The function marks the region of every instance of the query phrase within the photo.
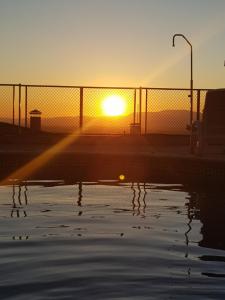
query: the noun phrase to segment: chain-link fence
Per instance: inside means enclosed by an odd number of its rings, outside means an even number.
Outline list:
[[[207,90],[193,90],[193,104],[191,107],[190,89],[184,89],[149,88],[121,87],[91,87],[69,86],[15,85],[0,85],[0,101],[1,105],[0,122],[13,124],[19,127],[30,127],[30,112],[37,109],[41,114],[41,130],[49,132],[67,133],[82,129],[82,134],[130,134],[133,126],[136,126],[142,134],[190,134],[187,128],[191,121],[201,120]]]
[[[135,95],[136,91],[135,89],[95,88],[85,88],[83,96],[83,105],[84,127],[84,132],[88,133],[109,134],[129,134],[129,125],[133,122],[134,116],[133,114],[134,110],[134,105],[137,100]]]
[[[16,109],[18,109],[18,103],[16,106],[15,99],[16,95],[15,94],[16,90],[14,85],[0,85],[0,102],[1,106],[0,113],[0,122],[6,123],[15,124],[16,120]]]
[[[197,91],[193,91],[193,113],[191,117],[191,107],[190,90],[170,89],[146,89],[146,104],[145,127],[146,125],[145,133],[182,134],[188,134],[187,128],[190,124],[192,120],[196,120],[197,114],[196,104],[197,102]]]
[[[30,126],[29,117],[30,113],[34,110],[40,111],[41,115],[41,122],[42,130],[50,132],[70,132],[79,128],[80,120],[80,89],[72,87],[43,87],[29,86],[25,87],[25,91],[24,97],[25,101],[21,101],[23,102],[22,109],[27,112],[24,121],[22,119],[22,123]]]

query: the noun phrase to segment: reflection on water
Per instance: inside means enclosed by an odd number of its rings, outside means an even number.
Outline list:
[[[133,195],[132,198],[132,211],[133,216],[139,216],[139,215],[144,218],[145,216],[146,203],[145,200],[147,194],[146,187],[146,183],[141,184],[139,183],[131,183],[130,186]],[[83,190],[83,186],[88,185],[87,183],[84,185],[82,182],[78,182],[77,184],[78,188],[78,195],[77,206],[81,208],[80,209],[78,213],[79,216],[82,215],[82,209],[81,211],[82,206]],[[119,184],[111,183],[110,185],[114,186],[115,185],[120,185]],[[106,186],[110,186],[108,182]]]
[[[82,187],[82,182],[79,182],[78,185],[78,196],[77,205],[81,208],[82,206],[82,197],[83,197],[82,193],[83,185]],[[82,211],[81,209],[78,211],[78,216],[81,216],[83,212]]]
[[[80,206],[81,208],[82,204],[82,196],[83,198],[82,191],[82,182],[79,182],[78,185],[79,189],[78,190],[78,201],[77,202],[78,206]]]
[[[224,194],[219,193],[216,191],[209,191],[206,193],[199,193],[196,202],[196,206],[199,210],[199,213],[195,217],[201,221],[202,225],[201,231],[202,239],[199,243],[200,246],[205,247],[225,250],[225,199]]]
[[[225,193],[216,191],[194,191],[179,185],[156,184],[141,182],[130,183],[111,181],[65,183],[56,181],[36,182],[27,181],[20,184],[15,182],[10,186],[0,187],[0,244],[1,250],[0,267],[5,276],[0,283],[1,299],[96,299],[181,299],[185,298],[218,299],[224,298],[225,262]]]
[[[26,207],[28,203],[27,192],[27,187],[26,185],[22,186],[21,185],[17,186],[13,184],[12,187],[12,204],[11,217],[18,217],[16,218],[23,217],[27,217]],[[22,193],[22,188],[24,188],[23,194]],[[23,196],[23,200],[22,197],[22,195]]]
[[[142,215],[140,216],[145,217],[146,201],[145,203],[146,194],[147,194],[145,186],[146,185],[145,183],[141,186],[140,182],[135,185],[135,183],[132,183],[131,186],[131,190],[133,191],[132,206],[133,212],[133,216],[137,216]],[[143,187],[143,191],[142,189]]]
[[[201,192],[195,192],[191,191],[187,193],[185,206],[187,207],[186,214],[186,229],[184,233],[186,248],[185,257],[188,257],[189,235],[192,229],[192,224],[193,220],[199,220],[201,223],[201,233],[202,239],[198,242],[199,246],[225,250],[225,203],[224,194],[213,192],[208,190],[207,192],[199,191]],[[146,203],[147,189],[148,191],[148,200],[149,206],[151,206],[150,199],[150,192],[159,189],[154,186],[146,183],[133,183],[126,184],[126,188],[130,188],[131,192],[130,201],[131,201],[132,215],[144,218],[146,217],[146,209],[147,205]],[[28,186],[34,187],[34,182],[24,182],[21,184],[13,184],[10,186],[11,190],[12,206],[10,213],[10,218],[24,218],[28,216],[27,210],[28,202]],[[99,182],[93,184],[87,183],[79,182],[74,184],[77,189],[77,198],[76,202],[79,209],[77,213],[78,216],[82,216],[83,212],[82,208],[83,206],[82,202],[84,197],[83,194],[85,188],[92,186],[120,186],[120,183],[116,182],[107,183]],[[54,187],[61,186],[63,187],[61,182],[44,182],[35,182],[36,186],[40,184],[44,187]],[[160,190],[177,190],[172,186],[160,186]],[[116,212],[130,211],[129,209],[124,209]],[[42,212],[46,212],[49,210],[42,210]]]
[[[198,220],[202,223],[201,230],[202,238],[199,242],[200,246],[205,247],[221,249],[225,250],[225,201],[223,194],[209,191],[205,192],[194,192],[192,191],[187,193],[186,200],[188,200],[185,204],[187,211],[186,231],[184,233],[185,241],[187,248],[189,243],[189,234],[192,229],[191,225],[193,220]],[[125,185],[130,188],[132,192],[130,198],[133,216],[139,216],[145,219],[146,213],[146,200],[147,190],[149,190],[148,201],[150,206],[150,192],[155,190],[155,187],[145,183],[136,183],[132,182],[132,183]],[[10,211],[10,217],[14,218],[27,217],[28,195],[28,186],[34,186],[34,182],[25,182],[20,185],[13,184],[11,187],[12,207]],[[83,212],[82,208],[83,194],[84,187],[100,185],[98,186],[104,186],[103,182],[91,184],[79,182],[73,185],[77,188],[77,198],[76,203],[79,208],[78,212],[78,216],[81,216]],[[40,184],[45,187],[52,187],[63,186],[56,181],[51,183],[47,182],[36,182],[36,185]],[[105,184],[105,186],[120,186],[120,183],[115,182]],[[175,188],[172,185],[170,188],[166,187],[167,190]],[[161,186],[161,190],[165,189],[165,187]],[[185,257],[188,256],[188,248]]]

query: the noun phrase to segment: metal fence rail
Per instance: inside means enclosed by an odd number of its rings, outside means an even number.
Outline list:
[[[158,133],[169,134],[189,134],[186,128],[193,121],[201,119],[207,90],[199,89],[193,90],[193,111],[191,111],[190,98],[190,89],[157,88],[117,87],[66,86],[43,85],[0,84],[0,101],[1,105],[0,116],[0,122],[9,123],[21,127],[30,127],[29,116],[30,111],[36,109],[42,112],[42,130],[50,132],[72,132],[78,129],[83,131],[83,134],[130,134],[130,127],[138,123],[142,134]],[[107,101],[111,101],[111,105],[117,101],[121,102],[123,106],[120,111],[113,111],[113,108],[109,108],[105,107]]]

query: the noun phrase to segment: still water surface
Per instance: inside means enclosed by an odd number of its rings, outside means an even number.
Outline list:
[[[181,185],[173,185],[142,183],[94,182],[68,184],[63,182],[48,181],[44,182],[27,182],[22,185],[0,186],[0,299],[109,299],[225,299],[225,192],[199,191],[188,190]]]

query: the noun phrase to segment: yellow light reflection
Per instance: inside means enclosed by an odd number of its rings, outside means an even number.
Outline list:
[[[125,180],[125,175],[121,174],[119,177],[119,178],[121,181]]]
[[[102,110],[104,115],[109,116],[120,116],[124,114],[126,109],[126,103],[124,98],[120,96],[116,95],[111,95],[104,99],[102,103]]]

